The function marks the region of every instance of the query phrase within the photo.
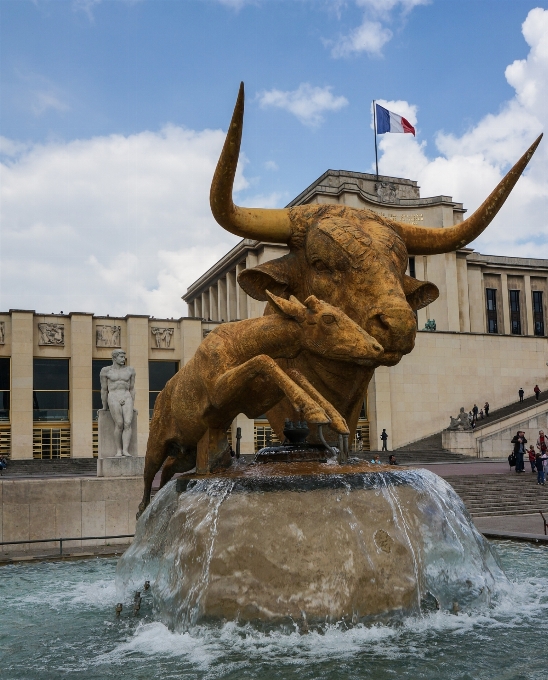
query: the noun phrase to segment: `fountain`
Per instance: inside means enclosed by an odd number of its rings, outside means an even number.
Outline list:
[[[242,209],[232,203],[232,189],[243,128],[243,84],[211,187],[211,212],[222,227],[243,237],[289,244],[289,255],[242,272],[238,282],[250,296],[268,303],[263,317],[223,325],[207,335],[193,357],[159,394],[151,423],[144,473],[145,488],[133,544],[119,561],[116,578],[121,598],[149,581],[156,616],[172,630],[187,631],[204,622],[236,621],[265,627],[298,621],[301,628],[339,622],[352,625],[390,620],[433,610],[459,612],[490,605],[506,579],[486,540],[476,530],[464,506],[450,486],[431,472],[375,465],[348,458],[348,438],[355,429],[363,396],[377,365],[392,366],[413,349],[417,325],[413,311],[434,302],[438,288],[405,275],[408,254],[446,253],[470,242],[482,232],[504,202],[539,143],[538,139],[473,215],[456,226],[438,230],[396,222],[369,211],[337,205],[305,205],[283,210]],[[267,446],[250,466],[232,458],[225,432],[239,412],[253,418],[265,413],[279,437],[288,439],[279,450]],[[151,482],[163,464],[161,490],[150,505]]]

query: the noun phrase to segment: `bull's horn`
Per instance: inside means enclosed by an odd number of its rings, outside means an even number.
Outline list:
[[[211,185],[210,196],[210,205],[215,220],[226,230],[241,237],[259,240],[286,243],[291,235],[289,212],[287,209],[274,209],[242,208],[234,205],[232,198],[233,184],[238,161],[243,126],[244,104],[244,85],[242,81],[228,133],[216,169]]]
[[[521,158],[507,174],[490,195],[476,211],[462,223],[449,228],[437,229],[414,226],[402,223],[396,223],[395,228],[406,243],[409,254],[414,255],[425,255],[449,252],[462,248],[479,236],[490,223],[504,203],[535,151],[543,135],[541,134]]]

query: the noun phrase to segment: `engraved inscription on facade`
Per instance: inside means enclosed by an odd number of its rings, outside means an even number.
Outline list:
[[[0,322],[0,345],[4,345],[5,343],[5,322],[1,321],[3,322]]]
[[[174,328],[155,327],[151,327],[151,332],[154,337],[155,341],[155,348],[169,349],[170,347],[171,339],[174,333]]]
[[[64,324],[44,323],[38,323],[39,335],[39,345],[47,345],[64,346]]]
[[[96,347],[106,347],[121,348],[121,325],[96,325]]]
[[[394,213],[387,213],[375,211],[383,217],[396,221],[413,224],[417,224],[424,221],[424,217],[422,213],[418,213],[408,214],[403,213],[398,214]]]

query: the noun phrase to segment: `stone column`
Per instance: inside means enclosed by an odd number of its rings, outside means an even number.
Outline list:
[[[210,306],[210,316],[211,320],[216,321],[220,320],[218,313],[218,284],[214,284],[209,288]]]
[[[92,359],[93,341],[92,314],[71,313],[71,357],[69,374],[70,378],[70,401],[69,408],[71,428],[71,458],[93,458],[92,429]]]
[[[227,303],[227,281],[225,277],[218,280],[218,320],[220,321],[224,320],[225,322],[229,320],[228,318]]]
[[[10,406],[11,422],[11,459],[32,459],[33,455],[33,341],[34,311],[12,311],[12,349],[11,372],[11,402]]]
[[[524,277],[524,287],[526,327],[526,335],[534,335],[534,324],[532,296],[531,283],[531,277],[527,273]]]
[[[237,283],[237,319],[242,320],[248,318],[247,309],[247,295]],[[245,265],[239,263],[236,268],[236,278],[245,269]]]
[[[127,338],[127,364],[135,369],[136,373],[135,388],[136,397],[134,407],[139,413],[137,434],[138,438],[138,456],[145,456],[149,429],[149,386],[148,363],[150,339],[149,334],[149,316],[126,316]]]
[[[367,401],[368,407],[368,416],[370,423],[370,441],[372,450],[380,450],[381,446],[380,437],[383,428],[385,428],[389,436],[388,443],[388,448],[391,450],[399,444],[397,433],[393,431],[392,424],[391,394],[390,385],[390,372],[388,367],[382,366],[376,369],[373,377],[369,385]]]
[[[201,295],[201,306],[202,318],[207,320],[210,315],[209,308],[209,291],[204,291]]]
[[[446,330],[460,332],[459,303],[458,276],[457,271],[457,258],[455,252],[445,253],[445,268],[447,304],[447,312],[448,326]]]
[[[228,321],[233,321],[237,319],[237,286],[235,270],[227,273],[227,309]]]
[[[503,321],[504,325],[503,334],[511,334],[510,316],[508,287],[507,278],[507,273],[501,273],[501,295],[502,299]]]
[[[457,254],[457,271],[458,291],[459,313],[459,326],[461,332],[470,332],[471,328],[470,317],[470,309],[469,290],[468,271],[467,262],[465,257],[459,257]]]
[[[200,320],[184,319],[180,321],[181,343],[181,348],[180,367],[184,366],[194,355],[202,340],[202,323]]]

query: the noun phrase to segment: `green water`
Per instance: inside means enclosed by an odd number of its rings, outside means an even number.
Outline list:
[[[495,606],[472,614],[453,615],[438,612],[391,626],[357,627],[345,631],[336,625],[303,636],[293,629],[266,633],[231,623],[216,627],[201,626],[191,634],[175,634],[153,619],[150,599],[145,594],[139,618],[134,618],[127,603],[119,620],[114,619],[116,560],[96,559],[81,561],[0,567],[0,676],[1,680],[121,679],[240,679],[244,678],[316,680],[370,678],[377,680],[397,678],[415,679],[507,680],[548,678],[546,629],[548,625],[548,547],[497,541],[496,547],[512,586],[500,595]]]

